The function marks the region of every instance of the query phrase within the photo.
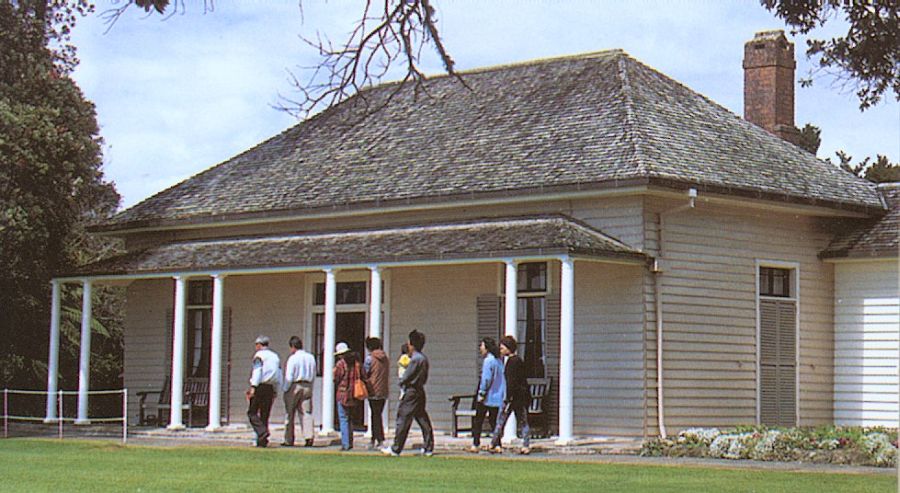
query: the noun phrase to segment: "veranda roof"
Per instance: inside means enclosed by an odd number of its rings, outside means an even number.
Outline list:
[[[568,255],[642,262],[648,258],[645,254],[602,232],[567,216],[547,215],[407,226],[384,229],[355,230],[321,233],[188,241],[165,244],[103,260],[83,266],[65,277],[108,276],[270,269],[278,268],[361,265],[384,263]]]

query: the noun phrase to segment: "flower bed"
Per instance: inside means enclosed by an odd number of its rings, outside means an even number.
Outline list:
[[[770,428],[762,426],[745,426],[731,429],[701,428],[684,429],[675,437],[664,439],[656,438],[645,441],[642,447],[641,456],[702,457],[732,459],[747,459],[767,461],[794,461],[886,467],[895,467],[897,459],[897,429],[825,426],[816,428]]]

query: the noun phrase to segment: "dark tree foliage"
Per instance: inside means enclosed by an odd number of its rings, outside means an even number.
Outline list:
[[[54,0],[46,1],[0,0],[0,179],[0,308],[0,385],[12,388],[45,388],[51,278],[84,261],[93,260],[115,247],[107,241],[86,236],[85,223],[115,212],[120,198],[112,184],[105,181],[101,169],[101,142],[93,104],[86,99],[69,75],[77,62],[74,49],[69,42],[69,33],[76,18],[92,9],[84,0]],[[92,346],[92,387],[117,386],[121,368],[121,324],[117,321],[119,298],[109,296],[110,289],[98,288],[94,297],[95,337]],[[60,388],[76,387],[81,305],[80,288],[68,287],[63,294]]]
[[[808,123],[800,130],[800,139],[799,146],[814,155],[816,154],[821,144],[821,128]]]
[[[820,71],[834,76],[839,83],[854,89],[863,110],[879,103],[886,94],[893,92],[895,100],[900,100],[900,0],[761,0],[761,4],[793,28],[792,32],[805,34],[842,15],[849,25],[846,35],[828,39],[808,39],[807,44],[807,56],[819,65],[801,84],[810,86],[813,77]]]
[[[900,163],[891,163],[887,156],[879,155],[873,163],[869,157],[853,165],[853,157],[842,151],[835,152],[839,162],[837,164],[843,169],[858,176],[866,179],[875,183],[900,182]],[[827,161],[832,162],[828,158]]]

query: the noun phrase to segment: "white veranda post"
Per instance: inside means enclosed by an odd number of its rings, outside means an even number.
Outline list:
[[[518,341],[517,328],[517,263],[513,260],[505,260],[505,323],[504,334],[515,337]],[[516,436],[517,423],[514,415],[511,415],[506,423],[503,434],[503,441],[507,443],[511,442]],[[506,392],[510,392],[509,387]]]
[[[56,280],[52,280],[52,287],[50,334],[48,364],[48,372],[47,395],[45,420],[46,424],[57,421],[57,405],[56,400],[58,388],[59,336],[60,338],[61,289],[60,282]]]
[[[569,257],[562,257],[561,262],[561,299],[560,322],[560,377],[559,400],[559,434],[557,443],[563,445],[572,443],[573,437],[573,391],[574,369],[574,261]]]
[[[370,267],[370,288],[369,311],[369,337],[373,337],[382,338],[381,318],[382,283],[381,268],[375,264]],[[366,436],[371,437],[372,431],[371,420],[372,418],[370,409],[367,405],[365,408],[366,421],[368,424]],[[385,411],[381,412],[384,416]]]
[[[175,303],[173,321],[172,357],[171,392],[171,410],[169,430],[177,430],[184,429],[182,418],[184,372],[184,355],[186,296],[186,279],[182,276],[176,276],[175,281]]]
[[[321,434],[329,434],[334,432],[333,419],[335,400],[334,384],[332,378],[334,363],[333,353],[335,344],[336,302],[336,290],[335,271],[330,268],[325,270],[326,277],[325,288],[325,310],[322,373],[322,423]]]
[[[92,304],[91,300],[92,292],[92,285],[90,280],[86,279],[82,281],[83,285],[83,296],[81,330],[81,339],[79,373],[79,379],[78,398],[76,424],[89,424],[88,411],[88,399],[90,372],[91,322],[92,314]]]
[[[209,417],[207,430],[212,431],[218,430],[221,426],[222,358],[224,304],[224,276],[216,273],[213,277],[213,298],[210,367],[209,398]]]

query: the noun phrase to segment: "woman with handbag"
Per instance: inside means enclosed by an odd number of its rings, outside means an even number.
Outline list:
[[[365,399],[365,383],[362,377],[358,359],[345,342],[340,342],[336,345],[334,355],[339,358],[333,369],[333,379],[335,387],[335,397],[339,420],[341,437],[341,450],[346,451],[353,448],[353,429],[350,421],[352,408],[361,405]],[[361,397],[357,397],[361,391],[364,395]]]
[[[503,404],[506,388],[502,361],[501,363],[499,348],[496,341],[490,337],[482,338],[479,348],[480,353],[483,358],[482,369],[476,398],[476,411],[472,426],[473,445],[467,451],[477,454],[480,450],[481,434],[485,418],[487,414],[490,430],[493,430],[496,424],[499,408]]]

